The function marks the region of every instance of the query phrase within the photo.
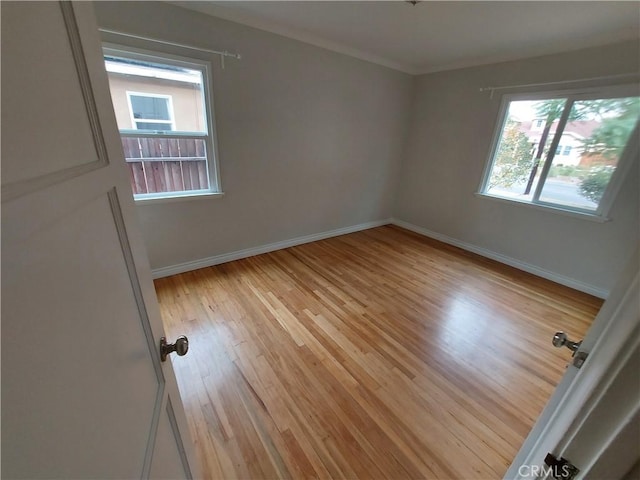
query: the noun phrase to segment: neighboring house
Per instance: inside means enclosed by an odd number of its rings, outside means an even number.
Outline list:
[[[568,122],[556,149],[556,153],[554,160],[554,165],[575,166],[589,166],[594,162],[593,155],[585,155],[583,149],[584,141],[591,136],[594,131],[600,124],[600,122],[591,120]],[[534,152],[538,145],[544,128],[544,119],[535,119],[535,120],[522,122],[520,129],[528,138]],[[558,125],[558,121],[554,121],[549,132],[548,143],[553,139]]]
[[[192,132],[206,130],[202,108],[202,80],[200,72],[186,69],[175,71],[129,64],[108,58],[105,63],[108,73],[110,89],[118,126],[122,130],[151,130],[188,131]]]
[[[162,65],[105,55],[105,64],[108,75],[110,90],[118,127],[122,133],[128,134],[122,140],[123,151],[131,172],[131,184],[134,194],[208,189],[210,184],[207,172],[204,143],[202,139],[176,137],[173,132],[185,132],[203,135],[208,131],[204,109],[203,76],[200,70]],[[137,137],[136,129],[147,135]],[[160,131],[162,136],[153,135]]]

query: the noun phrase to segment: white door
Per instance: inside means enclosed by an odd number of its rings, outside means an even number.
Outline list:
[[[135,212],[103,66],[98,32],[91,3],[43,2],[2,2],[2,478],[188,478],[194,475],[189,434],[170,361],[160,362],[159,341],[163,331],[146,255],[136,224]]]
[[[579,421],[575,422],[555,449],[555,454],[560,458],[566,458],[579,469],[574,479],[621,479],[631,471],[640,458],[640,332],[638,328],[622,349],[621,354],[579,415]],[[636,288],[632,307],[637,313],[640,303],[640,294]]]
[[[550,453],[559,460],[565,459],[580,470],[573,478],[602,478],[589,475],[601,468],[614,457],[622,470],[633,465],[633,455],[637,453],[637,442],[625,465],[621,464],[622,454],[619,448],[612,458],[612,449],[630,433],[626,430],[636,428],[639,405],[637,376],[640,335],[640,249],[636,249],[620,279],[601,309],[578,351],[588,353],[588,357],[580,369],[571,364],[507,472],[505,479],[529,479],[546,478],[552,471],[544,462],[546,455]]]

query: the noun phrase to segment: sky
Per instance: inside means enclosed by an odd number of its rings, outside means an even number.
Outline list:
[[[521,122],[526,121],[533,121],[536,117],[534,106],[539,101],[511,101],[509,108],[509,115],[514,119]]]

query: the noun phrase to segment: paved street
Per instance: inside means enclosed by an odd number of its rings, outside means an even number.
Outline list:
[[[541,200],[575,207],[593,209],[597,208],[597,204],[586,198],[580,194],[578,184],[560,180],[556,178],[548,178],[546,182],[540,197]],[[502,192],[509,194],[523,194],[526,183],[513,185],[511,188],[494,188],[491,193],[498,194]],[[528,197],[518,197],[523,199]]]

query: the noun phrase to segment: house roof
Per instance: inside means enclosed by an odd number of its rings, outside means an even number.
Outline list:
[[[589,137],[601,123],[595,120],[575,120],[567,123],[563,132],[563,134],[569,134],[581,139],[584,139]],[[523,121],[520,126],[520,130],[529,136],[541,133],[541,130],[533,130],[533,121]],[[559,121],[554,121],[550,130],[551,134],[555,133]]]

